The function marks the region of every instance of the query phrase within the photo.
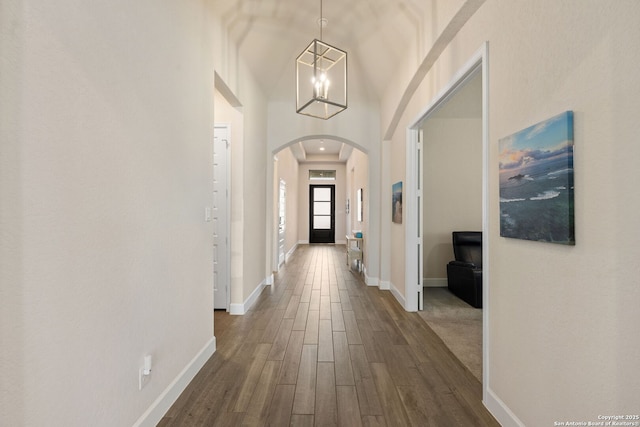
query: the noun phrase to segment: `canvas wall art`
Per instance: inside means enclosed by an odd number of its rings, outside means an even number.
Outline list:
[[[392,221],[395,223],[402,224],[402,181],[395,183],[392,187]]]
[[[506,237],[571,245],[575,245],[574,221],[573,112],[568,111],[499,140],[500,229],[500,235]]]

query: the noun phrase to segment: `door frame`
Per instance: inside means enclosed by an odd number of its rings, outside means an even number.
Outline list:
[[[225,260],[225,266],[227,273],[227,288],[225,306],[226,311],[229,312],[230,308],[231,280],[231,201],[230,197],[231,193],[231,157],[230,153],[231,135],[231,125],[227,123],[214,123],[214,139],[213,144],[215,144],[215,134],[218,129],[225,129],[227,133],[227,141],[224,159],[226,163],[226,201],[225,214],[227,218],[225,230],[226,234],[226,242],[225,249],[226,255]],[[212,148],[212,153],[214,152]]]
[[[422,260],[422,238],[423,210],[419,204],[422,200],[422,165],[416,162],[416,156],[419,151],[421,156],[420,129],[422,123],[457,92],[464,84],[478,72],[482,71],[482,214],[483,254],[483,401],[487,402],[489,398],[489,347],[490,291],[490,274],[489,251],[491,239],[490,230],[489,177],[489,122],[488,118],[489,108],[489,66],[488,62],[489,48],[488,41],[483,44],[457,72],[442,91],[434,97],[432,102],[421,112],[407,129],[406,146],[406,197],[403,201],[406,210],[405,247],[406,252],[405,273],[406,282],[405,309],[409,311],[416,311],[421,304],[422,288],[419,292],[415,287],[418,283],[422,286]]]
[[[286,181],[282,179],[279,179],[278,194],[278,225],[277,240],[278,242],[277,247],[278,267],[278,271],[282,265],[286,263],[286,244],[287,222],[287,217],[286,212],[287,208],[286,201],[287,196],[286,195]],[[283,230],[281,230],[280,213],[284,207],[284,226]],[[282,232],[283,234],[284,243],[280,246],[281,234]],[[284,198],[283,196],[284,191]]]
[[[336,221],[336,199],[335,201],[336,185],[334,184],[309,184],[309,243],[331,243],[335,244],[336,238],[335,234],[336,230],[335,219]],[[313,193],[315,188],[330,188],[331,194],[331,230],[333,237],[332,242],[313,242],[312,240],[314,211],[313,207],[314,199]]]

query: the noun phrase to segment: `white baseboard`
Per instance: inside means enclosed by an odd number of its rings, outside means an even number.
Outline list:
[[[234,303],[230,304],[229,314],[234,315],[244,315],[255,303],[258,297],[266,285],[273,285],[274,277],[272,273],[271,275],[266,278],[258,285],[247,299],[242,304]]]
[[[335,240],[335,244],[344,245],[346,245],[346,240]]]
[[[368,286],[379,286],[379,278],[369,276],[367,273],[366,267],[363,266],[363,268],[365,279],[365,284]]]
[[[423,287],[447,287],[448,283],[447,278],[423,278]]]
[[[492,388],[487,387],[486,392],[486,399],[483,403],[489,411],[503,427],[525,427],[525,425],[491,389]]]
[[[298,246],[299,243],[297,243],[286,253],[285,258],[285,262],[288,262],[293,255]]]
[[[309,241],[307,240],[299,240],[298,243],[300,245],[308,245],[309,243]]]
[[[384,290],[390,290],[391,288],[391,282],[389,281],[380,281],[379,284],[379,289]]]
[[[216,339],[214,335],[209,341],[193,359],[187,365],[133,425],[135,427],[156,426],[192,380],[195,376],[209,359],[216,352]]]
[[[389,282],[389,288],[392,294],[400,304],[406,311],[406,302],[405,298],[393,284],[393,283]]]
[[[231,303],[229,309],[229,314],[232,315],[245,315],[244,304],[237,304]]]

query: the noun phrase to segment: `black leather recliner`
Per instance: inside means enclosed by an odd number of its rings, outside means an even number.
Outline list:
[[[448,263],[447,267],[448,287],[451,292],[469,304],[476,308],[482,308],[482,232],[472,231],[456,231],[452,233],[453,247],[455,260]]]

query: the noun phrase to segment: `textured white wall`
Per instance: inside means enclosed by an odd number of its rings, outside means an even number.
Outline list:
[[[495,409],[500,400],[525,426],[553,425],[554,421],[592,421],[602,414],[637,413],[640,390],[640,372],[637,367],[640,344],[631,337],[637,337],[640,314],[636,307],[640,296],[638,256],[640,251],[636,230],[640,229],[640,191],[634,178],[636,159],[640,158],[635,115],[640,108],[640,87],[637,76],[640,59],[640,3],[631,0],[605,3],[598,1],[571,1],[505,2],[488,0],[449,45],[414,95],[392,141],[403,144],[405,129],[487,39],[489,43],[490,233],[490,294],[488,398]],[[498,139],[566,110],[575,111],[576,247],[499,238]],[[390,185],[402,174],[402,166],[392,166]],[[394,272],[392,265],[392,280],[402,280],[401,272]],[[506,412],[502,412],[502,422],[511,425]]]
[[[370,197],[369,178],[369,165],[368,156],[359,150],[353,150],[352,154],[346,165],[346,176],[348,184],[346,197],[350,198],[350,206],[349,221],[346,222],[351,226],[345,230],[348,233],[354,230],[359,230],[363,232],[366,240],[370,238],[370,216],[369,201]],[[358,206],[357,195],[357,189],[363,189],[363,221],[358,221],[357,210]],[[367,265],[369,255],[368,251],[364,251],[364,264]]]
[[[402,224],[392,222],[391,213],[388,217],[391,222],[389,230],[391,236],[384,236],[382,241],[387,240],[391,249],[390,252],[390,281],[392,286],[396,288],[401,295],[405,295],[405,251],[406,253],[404,234],[405,236],[406,217],[406,213],[403,209],[402,218],[403,216]],[[407,196],[405,192],[406,188],[405,166],[406,160],[405,137],[403,131],[401,137],[399,132],[394,137],[391,142],[390,159],[390,181],[382,185],[387,185],[388,199],[382,201],[382,209],[388,209],[390,213],[392,210],[392,186],[396,183],[401,181],[403,184],[403,201]]]
[[[550,424],[557,419],[581,418],[594,419],[600,414],[637,412],[640,389],[640,372],[637,367],[640,344],[628,337],[637,336],[640,317],[636,302],[640,299],[637,258],[640,254],[640,243],[630,230],[640,230],[640,192],[634,182],[635,159],[640,158],[635,114],[640,108],[640,87],[637,74],[640,61],[640,2],[626,1],[612,3],[570,1],[559,5],[552,2],[531,3],[522,8],[506,5],[490,26],[510,22],[501,34],[490,34],[492,81],[497,83],[491,93],[492,172],[497,183],[497,139],[568,109],[575,111],[576,247],[567,247],[498,238],[491,251],[492,265],[497,272],[490,297],[495,295],[491,368],[497,371],[491,386],[527,425]],[[499,224],[497,208],[491,218],[491,228],[498,234]],[[490,195],[496,205],[499,198],[497,184]]]
[[[298,232],[298,226],[299,220],[298,215],[299,207],[298,203],[299,197],[299,172],[298,174],[299,165],[288,147],[278,153],[278,178],[277,182],[279,183],[280,179],[284,180],[286,184],[286,217],[285,240],[285,252],[289,252],[299,241]]]
[[[424,133],[424,154],[423,223],[424,231],[423,235],[424,277],[440,279],[447,277],[446,264],[453,259],[453,253],[451,231],[482,231],[482,123],[480,119],[454,118],[433,118],[428,120],[423,127]]]
[[[1,111],[12,119],[2,137],[0,167],[2,171],[2,310],[2,397],[0,411],[3,425],[40,425],[95,426],[132,425],[212,338],[212,228],[204,219],[204,206],[211,206],[211,184],[213,64],[206,50],[211,43],[203,2],[157,4],[151,1],[88,2],[64,0],[54,2],[2,1],[2,40],[13,47],[2,51]],[[154,355],[153,378],[142,391],[138,391],[138,370],[148,352]]]
[[[379,237],[381,241],[386,243],[381,244],[380,259],[380,282],[388,288],[391,282],[391,260],[392,250],[391,245],[392,211],[389,205],[392,199],[391,178],[391,165],[392,141],[387,140],[382,142],[381,156],[380,173],[376,173],[374,166],[370,164],[370,176],[376,175],[381,183],[380,199],[378,209],[380,212],[380,223],[378,229],[371,227],[374,235],[379,229]],[[375,207],[371,205],[370,209],[375,211]]]
[[[238,97],[243,105],[242,111],[244,120],[242,161],[243,175],[243,285],[243,297],[245,301],[266,278],[266,272],[271,268],[267,261],[267,230],[270,223],[270,216],[265,214],[265,206],[267,206],[266,188],[267,182],[267,169],[269,165],[266,161],[267,157],[267,106],[265,97],[255,81],[251,76],[249,70],[241,63],[240,72],[243,77],[238,89]]]
[[[404,61],[397,64],[394,78],[389,83],[380,103],[381,128],[383,137],[387,138],[386,132],[410,80],[414,75],[416,70],[445,28],[464,3],[470,0],[422,0],[429,3],[429,7],[425,8],[426,16],[421,17],[422,26],[413,43],[405,46],[399,46],[395,48],[404,50]]]

